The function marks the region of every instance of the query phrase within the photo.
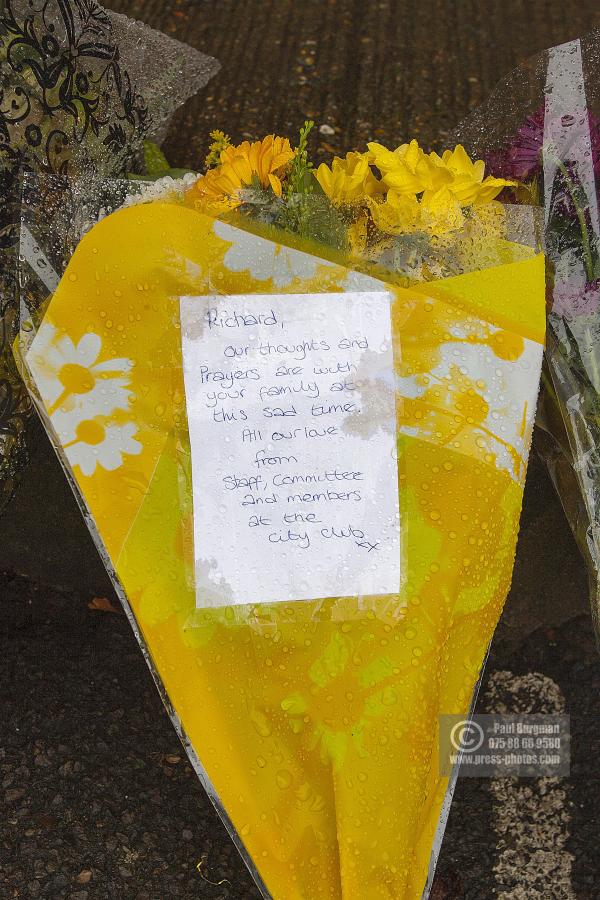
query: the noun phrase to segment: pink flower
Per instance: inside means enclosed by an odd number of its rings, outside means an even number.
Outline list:
[[[507,163],[514,177],[520,180],[525,180],[531,178],[540,171],[542,162],[542,154],[544,130],[544,110],[540,109],[532,116],[528,118],[518,131],[514,142],[507,155]]]
[[[544,142],[545,109],[542,107],[526,119],[516,133],[510,146],[505,150],[491,153],[486,161],[493,175],[523,181],[529,180],[542,173],[542,153]],[[600,174],[600,122],[589,112],[587,125],[589,129],[594,170],[595,174]],[[573,117],[563,117],[560,123],[561,128],[572,126],[574,130],[573,147],[577,147],[578,140],[583,140],[584,135],[578,129]],[[567,165],[573,161],[566,158],[562,161]]]
[[[580,316],[595,314],[600,310],[600,282],[574,284],[568,281],[555,286],[553,293],[553,302],[552,313],[570,319]]]

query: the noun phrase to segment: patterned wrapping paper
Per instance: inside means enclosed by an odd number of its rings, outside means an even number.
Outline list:
[[[204,783],[265,895],[280,898],[418,898],[427,893],[447,810],[448,779],[438,775],[438,714],[468,713],[488,647],[510,584],[544,340],[544,260],[525,246],[505,243],[505,264],[409,288],[388,284],[392,302],[403,581],[398,596],[345,598],[214,609],[197,609],[193,579],[190,461],[179,327],[179,297],[208,294],[301,294],[381,289],[382,282],[333,262],[212,219],[177,202],[154,202],[117,211],[92,228],[78,246],[35,334],[22,332],[19,352],[33,395],[79,497],[173,720]]]
[[[19,238],[20,176],[23,171],[80,178],[79,190],[83,201],[88,182],[101,177],[117,177],[136,170],[144,138],[162,139],[175,109],[205,84],[218,70],[219,62],[143,24],[104,9],[96,0],[3,0],[0,11],[0,510],[12,495],[20,473],[27,461],[26,431],[31,406],[15,368],[10,347],[18,329],[16,270],[16,246]],[[52,218],[52,201],[48,198],[47,221]]]

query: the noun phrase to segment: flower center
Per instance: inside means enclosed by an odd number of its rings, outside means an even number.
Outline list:
[[[59,373],[59,379],[68,393],[82,394],[90,392],[95,387],[95,379],[89,369],[78,364],[68,363],[63,366]]]
[[[86,420],[79,423],[76,429],[76,436],[78,441],[91,445],[98,445],[105,439],[105,431],[104,427],[95,421],[91,420]]]

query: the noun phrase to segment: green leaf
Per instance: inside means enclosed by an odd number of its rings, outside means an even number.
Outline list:
[[[157,178],[169,174],[171,167],[166,157],[163,152],[157,144],[151,141],[146,140],[143,145],[144,155],[144,163],[146,174],[152,178]]]

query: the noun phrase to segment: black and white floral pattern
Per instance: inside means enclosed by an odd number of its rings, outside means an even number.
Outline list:
[[[123,37],[123,18],[108,13],[93,0],[0,0],[0,510],[11,494],[17,473],[27,460],[25,433],[29,410],[28,396],[15,367],[11,347],[17,328],[17,303],[16,274],[21,172],[26,171],[77,179],[117,177],[133,169],[144,138],[153,126],[147,97],[157,106],[154,96],[157,92],[148,75],[141,90],[137,88],[122,61]],[[180,52],[194,70],[188,82],[200,86],[219,68],[215,61],[131,21],[131,28],[144,29],[150,53],[155,53],[156,41],[170,42],[164,54]],[[187,85],[178,98],[169,98],[170,113],[191,89]],[[204,64],[206,78],[193,77]]]

